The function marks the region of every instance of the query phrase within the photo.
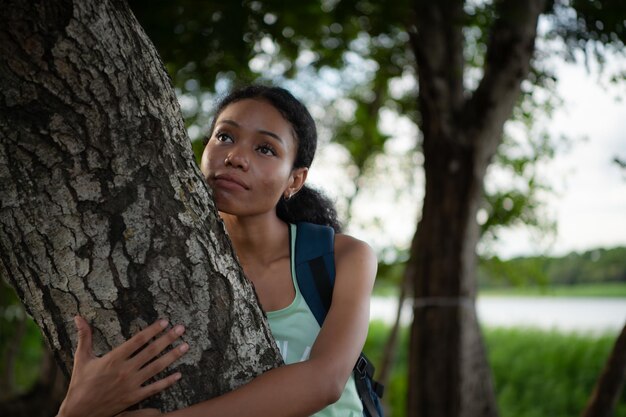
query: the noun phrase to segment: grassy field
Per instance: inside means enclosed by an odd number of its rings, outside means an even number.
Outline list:
[[[485,336],[489,359],[494,376],[498,402],[502,417],[537,417],[550,416],[555,417],[578,416],[584,408],[614,343],[614,336],[605,336],[596,339],[577,335],[524,329],[497,329],[486,331]],[[623,394],[614,417],[626,417],[626,396]]]
[[[527,329],[487,329],[484,334],[490,363],[492,370],[501,417],[575,417],[580,415],[592,390],[596,380],[613,345],[615,336],[604,336],[596,338]],[[386,389],[385,400],[389,406],[388,417],[404,417],[404,404],[406,400],[407,342],[407,334],[406,329],[403,334],[403,347],[398,354],[391,380]],[[375,321],[371,326],[365,352],[377,363],[383,348],[388,329],[385,325]],[[614,417],[626,417],[626,395],[622,395]]]

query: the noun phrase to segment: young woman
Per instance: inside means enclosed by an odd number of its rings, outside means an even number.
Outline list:
[[[316,148],[317,136],[314,122],[306,108],[286,90],[274,87],[252,86],[234,92],[219,104],[202,158],[201,169],[213,192],[216,204],[246,275],[253,283],[287,365],[266,372],[240,388],[219,397],[167,414],[172,417],[213,416],[361,416],[363,412],[351,374],[366,337],[369,318],[369,300],[376,272],[376,258],[368,245],[345,234],[337,233],[334,242],[336,274],[331,307],[321,330],[300,294],[291,271],[291,240],[296,232],[295,222],[304,221],[331,226],[340,231],[333,205],[318,193],[304,185]],[[181,356],[188,347],[185,343],[142,368],[144,364],[169,346],[185,329],[177,325],[134,357],[128,357],[146,342],[163,331],[167,322],[156,322],[102,358],[92,356],[90,329],[84,320],[77,318],[79,340],[71,383],[58,417],[88,416],[111,416],[171,385],[182,376],[176,373],[147,386],[141,385]],[[160,414],[155,410],[142,410],[123,414],[134,417]]]

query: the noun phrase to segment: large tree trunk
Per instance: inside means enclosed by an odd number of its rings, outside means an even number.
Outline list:
[[[167,409],[185,406],[226,392],[281,362],[280,355],[265,321],[252,287],[243,275],[211,199],[209,191],[195,163],[173,89],[154,48],[123,1],[108,0],[2,1],[0,24],[0,271],[9,280],[43,332],[64,372],[70,370],[75,339],[72,317],[80,313],[94,325],[95,352],[106,352],[160,316],[186,325],[190,351],[177,366],[185,377],[151,404]]]
[[[475,219],[482,197],[484,176],[490,160],[500,142],[504,123],[508,118],[519,95],[521,81],[527,76],[532,55],[538,17],[543,9],[543,0],[520,2],[514,0],[498,2],[498,19],[492,30],[482,82],[469,99],[463,85],[463,46],[464,2],[459,0],[440,2],[416,0],[416,30],[412,36],[412,43],[417,61],[419,81],[419,105],[422,121],[424,163],[426,186],[423,210],[416,234],[417,247],[409,262],[413,270],[414,306],[414,320],[411,328],[409,376],[409,416],[464,417],[481,417],[498,416],[490,372],[476,315],[475,303],[476,287],[475,269],[476,259],[475,250],[479,235],[479,229]]]

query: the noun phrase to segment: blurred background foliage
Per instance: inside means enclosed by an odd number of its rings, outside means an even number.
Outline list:
[[[290,3],[275,0],[230,2],[185,0],[130,0],[130,4],[139,21],[155,44],[177,89],[194,149],[199,157],[215,100],[236,86],[253,82],[270,83],[287,87],[308,105],[320,125],[320,140],[340,147],[348,156],[344,169],[353,186],[335,196],[341,213],[348,223],[353,219],[353,203],[365,184],[379,185],[386,174],[375,160],[382,154],[388,154],[399,134],[388,126],[408,123],[412,128],[407,151],[390,159],[395,162],[401,159],[408,178],[397,193],[420,194],[420,180],[415,178],[423,161],[420,156],[420,114],[417,104],[416,64],[411,47],[413,4],[405,0],[374,1],[368,0],[306,0]],[[524,82],[521,97],[505,132],[505,139],[490,169],[491,176],[506,176],[508,181],[486,181],[485,200],[478,219],[482,226],[484,249],[497,240],[500,229],[518,225],[536,229],[549,237],[555,230],[555,219],[543,210],[542,202],[551,190],[546,179],[537,174],[537,165],[550,159],[577,138],[551,137],[544,127],[561,101],[556,92],[557,77],[554,71],[554,60],[595,59],[602,64],[607,53],[623,53],[625,5],[620,1],[549,1],[540,28],[536,54],[529,79]],[[466,1],[464,28],[466,86],[470,91],[480,81],[489,33],[497,12],[496,1]],[[364,226],[376,228],[382,223],[374,219]],[[622,74],[614,74],[614,80],[623,79]],[[407,159],[412,152],[418,156]]]
[[[32,319],[30,319],[12,287],[7,284],[4,279],[0,279],[0,402],[25,393],[37,381],[43,356],[43,341],[39,329]]]
[[[421,141],[415,61],[411,51],[412,3],[405,0],[300,0],[296,2],[266,1],[130,0],[131,8],[156,46],[177,91],[194,150],[199,157],[215,100],[236,86],[252,82],[270,83],[286,87],[306,103],[319,124],[320,140],[349,156],[342,168],[353,186],[335,198],[348,225],[353,217],[353,203],[364,187],[395,186],[385,179],[387,164],[396,164],[404,174],[395,195],[420,194]],[[532,286],[547,294],[560,285],[626,283],[626,248],[600,249],[554,258],[541,256],[502,260],[490,252],[502,229],[520,224],[550,236],[557,221],[543,211],[542,201],[551,190],[546,180],[538,174],[537,165],[565,150],[576,138],[551,137],[543,126],[562,102],[556,93],[555,59],[604,63],[608,54],[624,54],[626,1],[551,0],[543,17],[533,67],[488,175],[506,177],[508,181],[487,181],[484,204],[478,215],[484,245],[478,273],[481,289]],[[559,416],[578,414],[609,351],[613,338],[549,334],[526,330],[487,330],[486,339],[503,416]],[[0,278],[0,401],[27,391],[37,379],[43,355],[41,336],[10,287]],[[496,16],[494,1],[466,1],[464,27],[466,88],[473,89],[481,77],[489,30]],[[384,249],[378,277],[379,294],[395,293],[407,255],[407,243]],[[403,347],[398,355],[387,398],[395,416],[403,415],[407,353]],[[382,351],[388,328],[373,322],[366,350],[375,358]],[[401,153],[389,151],[397,146],[397,126],[410,126],[411,137]],[[601,295],[626,294],[622,286],[608,286]],[[612,82],[624,81],[626,72],[611,74]],[[365,226],[382,229],[382,222],[374,218]],[[407,219],[407,227],[414,228],[416,219]],[[622,404],[615,415],[626,415]]]

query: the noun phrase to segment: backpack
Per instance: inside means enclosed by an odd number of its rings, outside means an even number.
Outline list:
[[[297,229],[295,247],[295,265],[298,287],[307,304],[321,327],[331,304],[333,288],[335,279],[334,248],[334,231],[332,227],[303,222],[296,223]],[[375,368],[362,351],[353,370],[357,391],[363,405],[365,417],[383,417],[381,401],[384,389],[383,385],[373,380]]]

